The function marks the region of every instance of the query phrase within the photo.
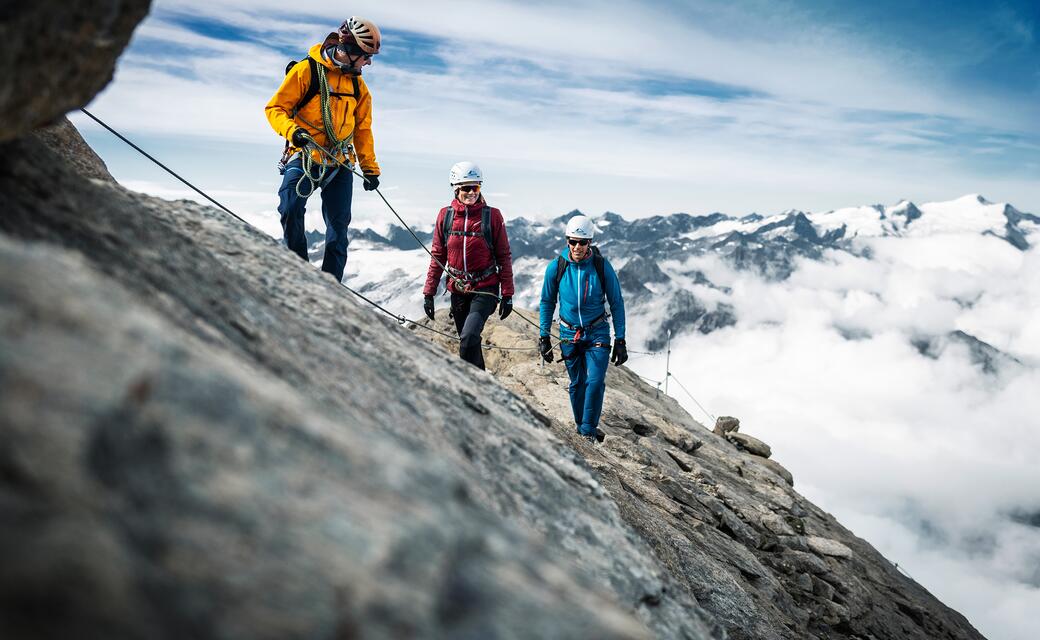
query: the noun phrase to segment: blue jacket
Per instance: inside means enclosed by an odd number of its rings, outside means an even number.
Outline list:
[[[581,262],[574,262],[569,255],[569,250],[565,249],[561,255],[568,263],[557,292],[556,283],[558,261],[554,259],[550,262],[545,272],[539,308],[540,314],[540,335],[549,336],[558,297],[560,306],[560,317],[569,324],[583,327],[605,313],[604,294],[609,305],[616,339],[625,339],[625,310],[619,281],[609,261],[604,258],[604,277],[607,283],[601,283],[594,267],[591,252]],[[571,339],[575,332],[560,324],[561,338]]]

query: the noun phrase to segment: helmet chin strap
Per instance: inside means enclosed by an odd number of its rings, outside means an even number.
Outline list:
[[[352,56],[343,46],[331,46],[325,49],[325,55],[341,72],[350,75],[361,75],[361,71],[354,66],[363,56],[363,54]],[[348,58],[348,63],[341,63],[336,57],[336,52],[340,52]]]

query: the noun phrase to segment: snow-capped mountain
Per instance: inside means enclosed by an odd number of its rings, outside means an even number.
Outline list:
[[[694,331],[705,334],[735,325],[740,318],[733,300],[733,281],[750,276],[768,283],[788,280],[799,266],[809,260],[826,265],[847,256],[869,261],[875,252],[893,250],[922,251],[921,240],[932,239],[939,266],[963,270],[964,255],[942,253],[943,237],[986,236],[1002,241],[1020,252],[1027,250],[1040,223],[1040,217],[1019,211],[1009,204],[992,203],[975,194],[951,201],[918,205],[905,200],[891,206],[871,205],[817,213],[791,210],[768,216],[755,214],[739,217],[718,213],[694,215],[679,213],[629,221],[611,211],[593,218],[599,231],[595,242],[616,268],[625,294],[632,336],[641,347],[655,352],[665,346],[670,332],[673,337]],[[347,283],[401,312],[413,314],[418,308],[428,259],[405,229],[392,224],[384,234],[368,229],[353,231]],[[566,220],[579,212],[575,210],[546,222],[516,218],[508,221],[519,307],[536,308],[545,265],[564,248],[562,238]],[[985,341],[953,327],[936,335],[915,335],[914,342],[922,354],[933,353],[957,331],[987,347]],[[322,234],[312,231],[312,255],[320,263]],[[432,229],[416,233],[429,246]]]

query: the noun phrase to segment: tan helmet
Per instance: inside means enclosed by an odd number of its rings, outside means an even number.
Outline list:
[[[360,51],[370,55],[378,55],[381,44],[381,35],[379,29],[372,21],[356,16],[352,16],[343,23],[339,29],[339,33],[344,43],[349,44],[355,44]]]

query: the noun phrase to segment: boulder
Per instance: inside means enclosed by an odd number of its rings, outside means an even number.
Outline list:
[[[759,456],[763,458],[769,458],[772,452],[769,445],[756,438],[745,434],[734,432],[730,432],[725,435],[726,439],[742,449],[755,456]]]
[[[71,110],[84,106],[111,80],[116,59],[130,40],[134,29],[150,9],[150,0],[79,0],[72,2],[53,0],[37,0],[33,2],[5,2],[0,21],[0,59],[5,60],[3,81],[0,89],[0,141],[8,140],[35,128],[53,123]]]
[[[727,433],[738,431],[740,422],[738,418],[729,416],[719,416],[716,421],[713,432],[719,435],[723,435]]]

